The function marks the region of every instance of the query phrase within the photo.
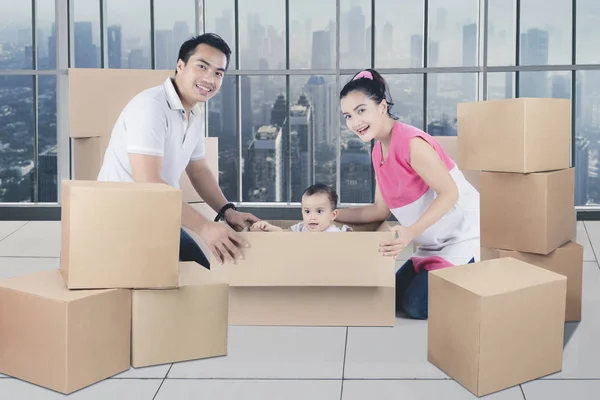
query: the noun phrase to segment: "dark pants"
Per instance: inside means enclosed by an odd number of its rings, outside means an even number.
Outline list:
[[[193,261],[198,263],[208,269],[210,269],[210,264],[207,258],[199,246],[196,242],[188,233],[181,229],[180,236],[180,240],[179,261]]]
[[[409,260],[400,268],[396,274],[396,311],[402,310],[407,313],[409,317],[416,319],[428,319],[428,271],[420,267],[418,274],[415,270],[413,262]],[[468,263],[475,263],[473,257]]]

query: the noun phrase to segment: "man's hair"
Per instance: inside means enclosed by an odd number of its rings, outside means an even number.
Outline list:
[[[227,60],[226,69],[228,68],[230,62],[231,50],[228,44],[218,35],[214,33],[206,33],[201,35],[190,38],[181,45],[178,56],[178,60],[181,59],[185,63],[187,63],[189,59],[194,53],[198,45],[202,44],[206,44],[220,51],[225,54]]]
[[[315,194],[327,194],[329,200],[332,208],[334,211],[337,207],[338,201],[338,196],[335,190],[327,185],[321,183],[317,183],[310,186],[303,192],[303,196],[311,196]]]

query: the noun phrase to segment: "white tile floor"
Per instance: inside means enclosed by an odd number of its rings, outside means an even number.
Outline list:
[[[427,322],[398,319],[395,328],[360,328],[230,327],[229,355],[225,357],[131,370],[76,392],[69,397],[86,400],[96,399],[159,400],[200,399],[222,400],[226,399],[347,400],[377,399],[464,400],[477,398],[428,362],[426,356]],[[561,400],[567,398],[582,400],[600,398],[600,346],[597,342],[600,337],[600,269],[595,254],[600,254],[600,222],[579,222],[576,240],[585,247],[584,259],[583,312],[582,322],[566,324],[564,359],[562,372],[485,397],[494,400]],[[60,241],[60,222],[0,222],[0,279],[41,270],[58,268]],[[0,375],[0,399],[59,399],[67,396],[18,380]]]

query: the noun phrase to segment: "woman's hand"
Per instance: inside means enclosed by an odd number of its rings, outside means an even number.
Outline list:
[[[381,243],[379,251],[381,252],[383,256],[390,256],[395,257],[399,254],[411,243],[415,236],[413,230],[409,227],[397,225],[391,228],[391,231],[395,233],[395,239]]]

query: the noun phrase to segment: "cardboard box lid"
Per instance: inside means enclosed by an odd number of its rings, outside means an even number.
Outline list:
[[[395,285],[395,258],[385,257],[377,251],[380,243],[393,237],[390,232],[326,232],[310,233],[288,232],[241,232],[251,247],[244,250],[245,259],[236,261],[236,265],[228,264],[219,268],[226,268],[230,286],[244,287],[277,286],[342,286],[365,287],[391,287]],[[211,265],[217,264],[213,258]]]
[[[558,274],[511,257],[507,257],[437,270],[430,272],[479,296],[486,297],[516,291],[530,287],[562,280],[567,280],[565,276]]]
[[[0,280],[0,287],[17,291],[44,298],[61,302],[70,302],[96,295],[97,294],[106,292],[114,289],[90,290],[69,290],[66,286],[60,272],[57,268],[56,270],[48,270],[11,278]]]
[[[220,274],[218,274],[213,271],[207,269],[201,265],[195,262],[179,262],[179,287],[190,286],[199,286],[206,285],[206,286],[218,284],[227,284],[227,280]]]

